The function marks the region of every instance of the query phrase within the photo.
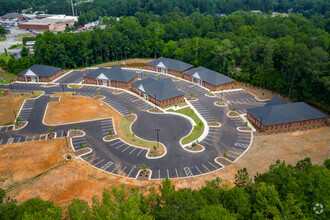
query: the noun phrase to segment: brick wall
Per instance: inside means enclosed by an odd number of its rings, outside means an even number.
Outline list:
[[[247,118],[254,127],[259,130],[263,132],[267,132],[268,133],[280,131],[285,131],[293,129],[310,128],[320,126],[324,124],[326,120],[326,118],[316,119],[307,120],[288,123],[278,124],[270,125],[266,126],[262,124],[249,113],[247,113]]]
[[[160,101],[156,99],[156,105],[160,107],[164,107],[175,104],[179,103],[184,102],[184,95],[179,96],[175,97],[169,99]],[[139,94],[139,89],[133,86],[132,85],[131,90],[137,94]],[[155,98],[150,96],[148,96],[148,100],[153,103],[155,103]],[[144,95],[141,91],[141,97],[144,97]]]
[[[131,88],[131,83],[138,81],[138,76],[135,76],[134,78],[127,82],[115,81],[111,81],[111,85],[112,87],[125,88]],[[98,83],[96,78],[90,78],[84,77],[84,83],[91,84],[99,85],[103,85],[103,80],[98,80]],[[108,80],[107,85],[108,86],[110,86]]]

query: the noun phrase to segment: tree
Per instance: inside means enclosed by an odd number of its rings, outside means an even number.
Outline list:
[[[217,118],[215,115],[213,118],[214,123],[215,121],[216,123]]]
[[[77,130],[77,126],[75,126],[72,128],[76,131]]]
[[[52,129],[50,127],[47,131],[48,133],[52,133]]]
[[[112,135],[113,133],[111,129],[109,131],[109,135]]]
[[[0,35],[4,35],[8,33],[7,32],[4,26],[2,25],[0,25]]]
[[[194,95],[193,93],[190,93],[190,94],[191,99]]]
[[[141,169],[145,171],[146,169],[146,165],[144,164],[142,164]]]
[[[21,52],[21,57],[25,57],[29,56],[29,48],[27,48],[23,46]]]

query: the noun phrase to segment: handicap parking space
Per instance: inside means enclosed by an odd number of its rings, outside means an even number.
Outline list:
[[[128,115],[128,109],[122,105],[120,104],[116,101],[112,99],[107,98],[105,99],[101,100],[109,105],[118,112],[122,115]]]
[[[206,111],[206,109],[201,103],[197,101],[195,101],[191,102],[191,103],[202,116],[207,122],[212,122],[214,117],[214,115],[213,117],[207,109]]]
[[[134,104],[139,110],[144,111],[149,109],[153,107],[152,106],[149,102],[141,100],[141,99],[132,94],[128,93],[123,93],[118,96],[120,96],[129,100],[134,103]]]
[[[22,107],[20,112],[18,116],[19,117],[21,121],[28,121],[29,118],[33,109],[33,107],[35,103],[36,100],[34,99],[28,99],[28,101],[27,99]]]
[[[101,127],[101,131],[103,136],[109,135],[110,129],[113,135],[114,133],[115,135],[115,131],[113,125],[112,119],[111,118],[109,119],[105,119],[100,121]]]

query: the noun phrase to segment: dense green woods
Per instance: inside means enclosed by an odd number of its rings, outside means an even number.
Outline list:
[[[34,56],[16,60],[10,60],[6,69],[10,72],[18,73],[33,63],[47,64],[64,68],[82,67],[104,62],[123,59],[141,57],[156,57],[163,56],[180,60],[199,66],[203,66],[227,74],[241,82],[245,82],[280,93],[293,99],[323,106],[325,109],[329,108],[330,98],[329,53],[329,26],[324,24],[330,17],[325,18],[317,24],[319,28],[309,20],[301,16],[291,15],[287,17],[273,17],[247,13],[240,11],[223,18],[215,16],[203,15],[197,11],[187,18],[184,13],[168,13],[159,17],[152,14],[136,13],[136,18],[123,17],[118,21],[113,17],[104,17],[102,22],[108,26],[105,30],[97,29],[93,31],[74,33],[62,33],[54,34],[46,31],[43,35],[38,35],[34,50]]]
[[[268,172],[256,175],[253,182],[245,169],[239,171],[235,178],[235,187],[230,188],[228,183],[218,178],[211,181],[206,181],[206,185],[197,190],[186,188],[176,190],[168,179],[164,180],[157,193],[153,187],[148,196],[143,196],[138,189],[128,189],[124,187],[117,189],[104,189],[102,199],[93,198],[93,203],[89,205],[83,200],[74,199],[68,207],[59,207],[50,202],[36,198],[30,199],[19,205],[14,201],[6,197],[4,191],[0,189],[0,219],[59,219],[63,216],[68,219],[112,219],[116,218],[123,219],[266,219],[326,219],[329,214],[329,205],[330,159],[325,161],[325,166],[312,165],[310,159],[307,158],[298,162],[295,166],[287,165],[283,162],[278,161],[270,167]],[[319,214],[315,213],[314,206]]]

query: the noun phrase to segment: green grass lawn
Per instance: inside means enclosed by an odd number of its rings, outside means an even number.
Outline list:
[[[123,117],[120,123],[120,128],[125,137],[129,139],[131,141],[141,146],[144,146],[150,149],[152,148],[152,147],[157,145],[157,142],[147,141],[139,138],[132,134],[130,130],[130,127],[133,122]]]
[[[16,35],[18,37],[28,37],[32,35],[32,33],[24,33]]]
[[[6,40],[6,36],[2,35],[1,37],[0,35],[0,41],[5,41]]]
[[[18,47],[17,44],[11,46],[7,49],[13,49],[22,47],[22,44],[18,44]]]
[[[0,84],[9,84],[11,80],[13,80],[17,79],[17,76],[14,74],[8,73],[4,71],[1,68],[0,71]]]
[[[183,114],[191,118],[195,121],[196,125],[193,130],[188,136],[183,139],[182,138],[181,144],[187,144],[199,138],[202,134],[204,130],[204,125],[202,121],[201,120],[190,107],[188,107],[176,111],[172,110],[173,109],[167,111],[171,112],[175,112],[178,113]]]
[[[1,53],[0,56],[0,61],[1,59],[4,60],[7,64],[9,60],[11,58],[4,53]],[[9,52],[8,55],[10,54]]]
[[[69,88],[81,88],[83,86],[81,85],[69,85]]]
[[[0,89],[0,96],[4,96],[4,94],[3,93],[4,89]]]

